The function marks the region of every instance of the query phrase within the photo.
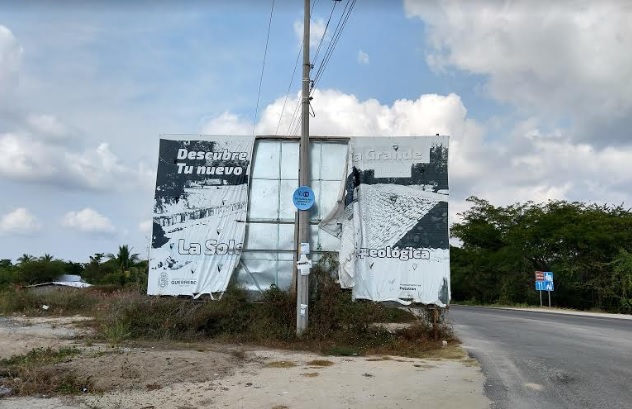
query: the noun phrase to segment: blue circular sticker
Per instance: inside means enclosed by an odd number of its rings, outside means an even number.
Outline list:
[[[293,198],[293,203],[298,210],[306,210],[310,209],[313,205],[315,200],[315,195],[311,188],[307,186],[301,186],[294,191]]]

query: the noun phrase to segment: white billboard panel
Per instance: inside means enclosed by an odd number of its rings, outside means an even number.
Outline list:
[[[149,264],[148,295],[188,295],[197,297],[203,294],[221,293],[225,291],[233,271],[239,262],[243,246],[248,205],[248,183],[255,137],[214,137],[207,140],[171,140],[161,139],[154,206],[152,243]]]
[[[339,275],[341,286],[353,289],[353,298],[380,301],[395,301],[406,304],[411,302],[444,306],[449,303],[450,294],[449,281],[448,188],[448,136],[430,137],[402,137],[352,138],[349,144],[347,175],[340,188],[338,205],[320,223],[321,228],[339,238],[341,242],[339,254],[340,266]]]

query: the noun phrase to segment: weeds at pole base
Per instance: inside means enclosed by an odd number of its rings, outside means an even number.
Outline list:
[[[25,290],[5,290],[0,296],[0,311],[5,314],[17,313],[37,316],[48,315],[79,314],[95,318],[87,324],[93,327],[96,333],[90,342],[105,342],[113,346],[136,341],[218,342],[313,351],[333,355],[365,355],[369,354],[422,356],[428,351],[441,348],[441,340],[456,341],[451,329],[446,323],[439,326],[439,338],[434,341],[431,323],[404,310],[369,301],[353,301],[349,290],[342,290],[332,277],[336,262],[326,259],[315,267],[310,277],[310,319],[308,328],[299,339],[296,335],[296,312],[295,301],[288,292],[273,287],[263,292],[255,301],[246,290],[237,286],[230,286],[220,301],[194,300],[187,298],[149,296],[134,288],[92,288],[87,291],[67,293],[35,294]],[[381,323],[406,323],[403,328],[388,331]],[[48,311],[41,310],[41,305],[51,305]]]

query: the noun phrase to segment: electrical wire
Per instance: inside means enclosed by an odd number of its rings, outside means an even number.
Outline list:
[[[329,45],[314,77],[311,90],[310,95],[314,92],[329,62],[344,29],[345,28],[356,2],[356,0],[348,0],[332,36],[332,40]]]
[[[302,52],[300,50],[297,55],[294,67],[289,85],[287,89],[282,109],[279,118],[275,134],[278,135],[278,133],[281,123],[282,119],[288,99],[294,79],[300,57]]]
[[[289,125],[287,134],[292,136],[294,131],[293,131],[296,121],[300,121],[301,117],[302,116],[298,114],[300,106],[301,106],[302,92],[299,92],[299,93],[292,116],[292,118]]]
[[[271,5],[271,10],[268,24],[266,40],[263,58],[261,74],[259,83],[257,99],[256,107],[254,116],[253,127],[253,135],[255,134],[255,130],[256,126],[261,94],[262,84],[264,75],[266,58],[270,36],[272,18],[274,13],[275,0],[272,0]]]
[[[333,6],[328,19],[322,36],[319,43],[316,51],[313,58],[313,61],[316,61],[320,52],[323,43],[326,36],[329,25],[331,21],[331,19],[335,10],[336,6],[339,2],[334,0],[333,2]]]

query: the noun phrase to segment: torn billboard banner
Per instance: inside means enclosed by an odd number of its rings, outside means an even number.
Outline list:
[[[149,264],[149,272],[147,293],[151,295],[188,295],[197,297],[203,294],[221,293],[225,291],[233,271],[239,262],[244,240],[248,200],[248,185],[255,137],[212,136],[207,140],[171,140],[161,139],[160,144],[153,219],[153,230]]]
[[[339,278],[342,288],[352,288],[353,298],[380,301],[395,301],[405,304],[413,303],[432,304],[442,307],[448,304],[450,298],[448,208],[448,136],[434,136],[430,137],[407,137],[351,138],[349,145],[346,178],[341,185],[338,204],[320,223],[320,227],[341,240],[339,255]]]

